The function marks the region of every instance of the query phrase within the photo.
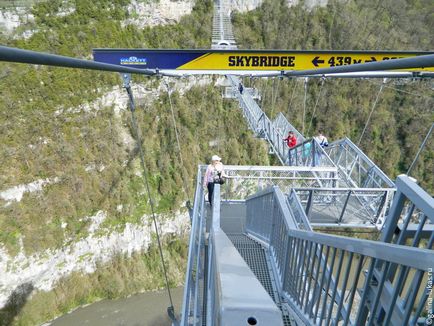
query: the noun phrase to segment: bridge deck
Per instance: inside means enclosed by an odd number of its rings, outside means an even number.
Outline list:
[[[228,234],[229,238],[252,271],[273,300],[282,312],[282,318],[285,326],[291,326],[291,317],[282,303],[278,293],[271,269],[271,268],[267,253],[265,249],[261,244],[242,233],[238,233],[236,234]]]

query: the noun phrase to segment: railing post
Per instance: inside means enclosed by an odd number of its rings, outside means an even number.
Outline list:
[[[344,204],[339,218],[338,220],[338,224],[342,223],[343,217],[345,213],[346,208],[352,193],[352,190],[349,190]]]
[[[390,242],[392,240],[398,220],[399,220],[401,212],[404,206],[405,196],[402,192],[398,189],[395,194],[392,206],[389,212],[388,217],[385,223],[382,233],[380,241],[386,242]]]
[[[282,281],[281,279],[282,285],[282,290],[283,292],[286,287],[287,279],[287,268],[288,260],[292,252],[293,251],[289,251],[291,242],[291,238],[289,235],[285,244],[285,258],[282,273]]]
[[[386,202],[388,194],[387,191],[384,191],[384,193],[379,204],[377,211],[375,215],[375,221],[372,221],[376,224],[381,215],[383,210],[383,208]]]
[[[312,147],[311,145],[312,151],[312,166],[314,166],[314,168],[317,164],[316,159],[316,147],[317,145],[314,139],[312,141]]]
[[[307,217],[309,218],[312,206],[313,198],[313,196],[314,190],[310,189],[312,190],[309,190],[309,195],[308,200],[306,206],[305,212]]]
[[[199,210],[200,218],[198,225],[199,229],[198,228],[199,236],[198,234],[197,255],[196,265],[195,284],[195,296],[194,303],[195,301],[194,309],[194,313],[193,315],[195,319],[201,321],[203,305],[203,302],[199,302],[201,298],[203,301],[203,292],[201,296],[199,293],[200,285],[200,281],[204,276],[204,274],[203,267],[204,269],[202,253],[201,252],[204,247],[203,238],[204,234],[204,201],[201,201]]]

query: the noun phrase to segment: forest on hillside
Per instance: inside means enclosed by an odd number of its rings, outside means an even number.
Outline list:
[[[121,139],[125,129],[132,135],[129,112],[123,109],[119,120],[111,105],[93,110],[70,110],[98,99],[114,85],[121,85],[119,74],[14,64],[2,64],[0,68],[2,77],[2,94],[0,102],[0,183],[3,189],[45,178],[61,180],[55,184],[45,187],[42,194],[38,192],[25,195],[21,201],[0,206],[0,241],[12,254],[17,252],[19,239],[23,239],[24,248],[28,253],[61,246],[66,239],[78,239],[86,235],[88,223],[82,217],[91,215],[100,209],[109,213],[103,226],[109,230],[122,227],[127,222],[138,222],[143,214],[150,211],[144,195],[143,181],[138,169],[137,147],[128,147]],[[262,141],[252,138],[246,126],[240,123],[242,117],[234,101],[223,101],[219,89],[213,86],[215,79],[211,79],[208,86],[193,86],[182,95],[177,90],[172,93],[173,107],[181,138],[181,154],[177,146],[167,92],[163,91],[155,101],[139,101],[138,118],[146,153],[146,164],[159,213],[175,212],[183,205],[185,200],[193,196],[193,186],[198,163],[206,163],[214,152],[218,152],[220,156],[230,158],[231,164],[268,164],[266,146]],[[76,11],[66,16],[56,15],[64,1],[57,0],[37,3],[31,10],[35,17],[35,26],[23,26],[19,28],[37,28],[37,32],[28,39],[2,39],[4,43],[11,46],[89,59],[93,47],[208,48],[211,38],[212,1],[198,1],[191,14],[183,17],[178,24],[139,29],[133,25],[121,27],[121,20],[128,18],[125,0],[74,1]],[[162,80],[134,77],[133,83],[143,83],[149,89],[157,87]],[[105,167],[90,171],[88,166]],[[183,178],[189,186],[186,194]],[[67,228],[61,229],[61,223],[67,223]],[[181,167],[181,155],[184,163]]]
[[[331,141],[348,137],[362,148],[366,154],[393,179],[399,174],[407,171],[434,119],[434,84],[432,80],[387,80],[380,92],[382,79],[311,79],[307,81],[306,114],[303,122],[304,100],[304,78],[280,80],[276,78],[267,80],[245,80],[245,84],[255,86],[261,91],[263,109],[272,117],[282,111],[300,132],[304,128],[306,136],[313,136],[321,128]],[[383,0],[349,1],[330,0],[327,6],[306,10],[302,2],[289,8],[284,0],[265,0],[262,6],[251,12],[233,14],[234,33],[240,48],[258,49],[351,50],[395,50],[432,51],[434,42],[434,2],[429,0]],[[412,176],[418,179],[421,185],[432,194],[434,193],[434,135],[432,135],[412,172]],[[372,108],[373,112],[369,122],[368,118]],[[378,104],[373,108],[378,95]],[[366,130],[361,139],[362,133],[366,125]]]

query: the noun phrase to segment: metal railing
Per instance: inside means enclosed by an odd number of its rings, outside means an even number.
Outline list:
[[[282,165],[299,166],[313,166],[334,167],[335,165],[328,155],[324,150],[314,139],[306,140],[302,134],[292,125],[288,121],[282,113],[277,116],[274,121],[270,120],[249,93],[244,92],[241,94],[237,89],[240,80],[234,76],[228,76],[229,80],[232,84],[234,91],[237,95],[244,116],[251,130],[259,137],[265,138],[268,142],[274,153],[276,154]],[[296,135],[298,144],[296,147],[290,149],[283,140],[287,135],[290,130]]]
[[[335,166],[335,165],[330,157],[318,143],[315,139],[309,139],[286,151],[288,165],[293,166]]]
[[[239,94],[238,87],[240,83],[240,79],[238,77],[231,75],[227,76],[227,77],[231,84],[238,99],[240,103],[241,108],[249,126],[251,130],[257,134],[261,133],[260,132],[258,124],[259,124],[259,120],[264,113],[258,105],[251,96],[247,93]]]
[[[293,195],[290,207],[279,190],[273,187],[247,199],[247,221],[246,228],[249,235],[263,242],[268,246],[276,280],[281,294],[290,308],[305,324],[321,325],[413,325],[432,322],[432,311],[426,308],[427,297],[432,294],[432,273],[434,266],[434,254],[432,250],[433,234],[423,248],[418,248],[376,241],[363,240],[324,234],[300,229],[293,212],[294,208],[303,219],[307,219],[301,206],[296,204],[297,198]],[[399,195],[390,212],[399,216],[389,217],[384,235],[384,240],[391,240],[402,212],[404,196],[412,201],[425,216],[424,220],[434,220],[434,200],[419,187],[405,178],[398,178],[397,185]]]
[[[293,131],[297,139],[297,143],[303,142],[306,140],[304,136],[293,126],[281,112],[277,115],[277,116],[273,121],[273,125],[275,126],[277,130],[282,136],[286,136],[289,132],[289,131]]]
[[[227,87],[226,86],[223,94],[222,93],[224,99],[237,99],[238,97],[237,98],[238,89],[235,88],[231,86]],[[259,91],[257,88],[252,88],[244,87],[243,89],[243,93],[248,93],[252,99],[256,100],[256,99],[260,100],[261,98]]]
[[[181,313],[181,325],[202,325],[204,300],[203,293],[204,284],[205,258],[205,229],[206,225],[204,208],[205,204],[204,195],[202,185],[202,176],[201,169],[199,166],[196,182],[196,188],[192,218],[192,225],[190,233],[189,247],[186,278],[185,281],[183,301],[183,305]]]
[[[222,198],[227,199],[240,199],[244,200],[247,196],[254,194],[258,191],[274,185],[279,186],[285,192],[289,193],[291,188],[296,187],[317,187],[324,186],[333,187],[337,182],[337,169],[333,167],[311,167],[267,166],[235,166],[229,165],[225,167],[225,173],[229,176],[224,187],[222,187]],[[205,172],[206,166],[202,166],[202,171]]]
[[[214,0],[214,10],[211,48],[216,49],[235,49],[237,48],[235,39],[233,34],[231,20],[230,16],[231,8],[231,4],[226,0]]]
[[[208,279],[206,291],[207,304],[206,325],[212,326],[215,325],[234,326],[243,325],[274,325],[278,326],[283,325],[282,322],[281,312],[250,269],[226,234],[220,227],[220,185],[215,185],[213,198],[212,215],[212,225],[209,236],[208,247]],[[201,321],[196,319],[192,324],[202,325]]]
[[[379,229],[383,225],[390,203],[394,190],[389,188],[384,189],[378,188],[325,188],[295,188],[306,213],[311,223],[320,223],[324,225],[328,223],[337,225],[342,224],[346,225],[367,224],[376,225]]]
[[[228,176],[226,183],[221,189],[221,195],[223,200],[243,200],[247,197],[271,186],[278,186],[285,194],[290,194],[294,188],[297,193],[298,199],[312,224],[316,226],[331,226],[376,227],[380,229],[385,220],[394,190],[387,188],[338,188],[339,180],[337,176],[337,169],[332,167],[286,166],[235,166],[229,165],[225,167],[225,172]],[[207,166],[202,164],[201,169],[203,175]]]
[[[355,145],[350,139],[344,138],[330,144],[325,150],[334,163],[339,169],[342,175],[353,187],[366,188],[395,188],[394,184],[387,175],[364,154],[362,150]]]
[[[310,223],[309,222],[304,209],[296,191],[293,188],[290,193],[287,197],[287,203],[290,209],[290,213],[294,216],[294,220],[298,228],[299,229],[312,231],[312,228]]]

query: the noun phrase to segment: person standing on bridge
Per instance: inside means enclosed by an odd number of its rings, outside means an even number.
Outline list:
[[[287,137],[283,139],[284,143],[285,141],[288,147],[288,165],[292,165],[291,158],[291,149],[297,145],[297,139],[293,131],[290,130]]]
[[[241,95],[243,94],[244,88],[241,82],[240,81],[238,88]]]
[[[317,143],[318,144],[319,144],[321,148],[317,148],[315,151],[314,161],[312,165],[315,166],[319,166],[320,164],[323,151],[323,149],[329,145],[328,142],[327,138],[323,135],[322,130],[318,131],[318,135],[314,138]]]
[[[227,176],[224,171],[224,166],[222,162],[221,163],[221,158],[217,155],[213,155],[211,159],[211,164],[207,168],[204,178],[203,183],[203,187],[208,189],[208,200],[211,206],[212,206],[214,187],[215,184],[224,184],[225,180],[223,179],[228,177]]]

